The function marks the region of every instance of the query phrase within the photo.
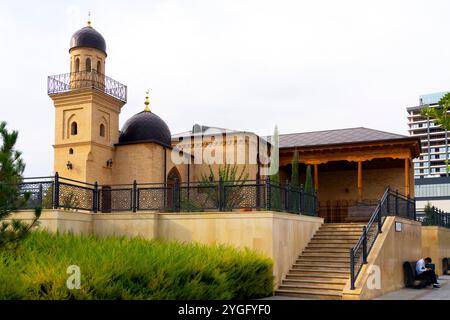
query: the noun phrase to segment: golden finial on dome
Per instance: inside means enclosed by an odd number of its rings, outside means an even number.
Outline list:
[[[88,19],[87,23],[88,27],[91,27],[91,13],[89,10],[88,15]]]
[[[147,90],[146,93],[146,98],[144,111],[146,112],[150,112],[149,103],[150,105],[149,96],[149,90]]]

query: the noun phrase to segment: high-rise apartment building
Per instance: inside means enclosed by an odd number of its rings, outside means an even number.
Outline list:
[[[449,176],[449,172],[447,163],[449,159],[448,132],[438,125],[434,124],[433,120],[421,114],[421,109],[428,106],[433,107],[439,107],[438,102],[446,92],[430,94],[420,96],[419,105],[413,107],[407,108],[408,114],[408,123],[410,135],[420,137],[421,140],[422,150],[420,157],[414,160],[414,175],[415,179],[437,177],[444,177]]]
[[[445,210],[450,210],[450,172],[448,167],[450,158],[449,139],[449,133],[439,125],[435,124],[432,119],[421,114],[421,109],[428,107],[439,108],[438,101],[448,92],[442,92],[419,96],[419,105],[407,108],[409,133],[413,136],[420,137],[422,150],[419,157],[413,160],[414,167],[415,189],[416,200],[418,200],[418,206],[424,206],[426,202]]]

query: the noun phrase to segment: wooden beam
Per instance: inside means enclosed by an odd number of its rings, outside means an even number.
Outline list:
[[[326,163],[330,161],[348,161],[352,162],[363,161],[369,161],[375,159],[383,158],[402,159],[406,159],[411,158],[411,154],[409,150],[405,149],[399,149],[395,150],[389,149],[374,149],[370,150],[353,151],[341,152],[334,152],[300,153],[299,155],[302,163],[307,164],[319,164]],[[292,155],[288,153],[284,153],[280,154],[280,158],[279,162],[281,166],[282,165],[290,164],[292,160]]]
[[[405,159],[405,191],[405,195],[409,197],[410,195],[410,170],[409,166],[410,164],[409,159]]]
[[[358,200],[361,201],[362,199],[363,194],[362,175],[362,161],[358,161],[358,171],[357,180],[358,196]]]
[[[376,149],[408,149],[411,153],[411,158],[414,158],[419,155],[420,151],[420,139],[411,136],[411,139],[407,140],[402,139],[397,141],[379,141],[367,142],[352,144],[331,145],[313,146],[300,146],[286,147],[280,148],[280,155],[283,153],[291,152],[294,150],[298,150],[302,154],[305,152],[321,153],[341,151],[348,152],[351,150],[360,150],[367,149],[371,150]]]
[[[316,192],[317,192],[319,188],[318,171],[318,164],[314,164],[314,188]]]

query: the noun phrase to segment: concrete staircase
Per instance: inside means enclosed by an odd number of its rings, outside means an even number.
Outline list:
[[[350,257],[350,249],[354,246],[361,236],[365,224],[355,223],[329,223],[321,226],[305,249],[295,262],[274,294],[282,296],[288,296],[312,299],[341,299],[343,288],[349,279],[350,275],[349,261]]]

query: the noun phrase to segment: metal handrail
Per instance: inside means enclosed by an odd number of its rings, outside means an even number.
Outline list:
[[[101,73],[94,69],[87,71],[82,71],[63,74],[48,76],[48,86],[47,90],[48,94],[64,93],[73,90],[88,88],[91,88],[99,90],[111,96],[124,102],[127,102],[127,86]]]
[[[394,215],[399,215],[398,200],[400,199],[407,202],[407,210],[406,214],[408,218],[415,220],[415,200],[403,195],[399,194],[398,191],[394,192],[388,187],[385,191],[378,204],[371,216],[367,224],[364,228],[361,236],[353,248],[350,249],[350,289],[354,291],[356,280],[362,268],[362,265],[367,263],[367,258],[379,233],[382,233],[382,227],[384,223],[383,214],[382,210],[384,205],[387,205],[386,213],[392,214],[389,208],[389,201],[391,196],[394,197],[395,205],[395,211]],[[376,221],[378,224],[376,231],[368,246],[368,233],[372,228]],[[358,259],[358,252],[362,250],[362,264],[356,269],[356,259]],[[414,213],[413,217],[409,217],[408,209],[412,209]]]
[[[444,211],[434,206],[433,206],[428,209],[424,208],[416,212],[421,216],[417,219],[425,226],[438,226],[446,228],[450,228],[450,213]]]

